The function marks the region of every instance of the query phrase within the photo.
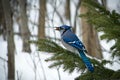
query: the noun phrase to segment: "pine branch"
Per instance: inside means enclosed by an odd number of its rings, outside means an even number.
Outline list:
[[[54,42],[50,40],[44,39],[40,39],[37,41],[31,41],[29,42],[34,43],[38,46],[38,50],[41,51],[48,52],[53,55],[45,60],[48,62],[50,61],[53,62],[49,67],[51,68],[56,67],[63,67],[64,71],[69,71],[69,73],[71,73],[75,70],[79,71],[77,72],[82,71],[84,71],[86,69],[85,65],[81,59],[78,54],[71,52],[63,48]],[[108,62],[109,64],[109,61],[105,61],[105,59],[103,63],[101,60],[101,63],[98,61],[94,59],[90,59],[94,66],[99,66],[99,68],[103,68],[103,65],[107,64]]]
[[[101,39],[106,39],[109,43],[109,41],[114,40],[115,42],[115,44],[111,47],[111,51],[109,52],[112,52],[112,56],[114,59],[114,56],[119,56],[120,58],[120,37],[119,39],[120,33],[120,14],[119,14],[114,10],[110,12],[109,10],[108,10],[103,6],[94,0],[88,0],[90,1],[86,0],[83,0],[83,4],[82,5],[88,8],[89,11],[85,14],[80,15],[80,17],[83,17],[87,18],[88,22],[91,24],[95,26],[96,30],[100,32],[104,32],[104,33],[101,37]]]
[[[49,66],[51,68],[60,66],[63,67],[64,71],[69,71],[69,73],[71,73],[75,70],[76,70],[80,71],[81,69],[81,71],[85,69],[86,68],[80,57],[76,54],[69,51],[65,49],[64,49],[60,46],[54,42],[49,40],[43,39],[41,39],[37,41],[31,41],[31,43],[33,43],[37,44],[37,45],[39,49],[39,51],[43,51],[51,53],[52,55],[50,58],[46,59],[47,62],[50,61],[54,62]]]
[[[30,41],[30,43],[33,43],[37,45],[38,46],[38,50],[41,51],[48,52],[48,53],[53,55],[45,60],[48,62],[52,62],[52,64],[48,67],[52,68],[57,67],[61,67],[65,70],[63,71],[69,71],[69,73],[71,73],[75,70],[79,71],[77,72],[84,71],[86,69],[85,65],[82,61],[78,54],[76,54],[65,49],[60,46],[54,42],[50,40],[44,39],[40,39],[37,41]],[[120,74],[116,75],[116,72],[112,70],[105,68],[104,65],[108,63],[111,63],[111,61],[103,60],[99,61],[95,59],[90,59],[90,60],[93,64],[95,69],[93,73],[92,73],[88,71],[85,72],[77,78],[75,79],[78,80],[100,80],[105,79],[109,80],[111,76],[113,76],[112,79],[115,79],[115,76],[119,77],[116,79],[120,78],[120,77],[117,76]]]
[[[114,71],[109,69],[104,68],[100,69],[99,67],[95,67],[95,69],[94,73],[90,73],[90,72],[83,74],[77,78],[75,79],[78,80],[111,80],[114,79],[112,80],[116,79],[114,78],[111,79],[110,77],[113,75]]]

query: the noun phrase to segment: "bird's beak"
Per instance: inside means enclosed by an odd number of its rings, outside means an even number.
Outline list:
[[[54,27],[55,30],[60,30],[60,27]]]

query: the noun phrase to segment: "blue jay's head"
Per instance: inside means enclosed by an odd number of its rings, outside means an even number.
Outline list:
[[[65,25],[61,25],[63,26],[55,27],[55,30],[61,31],[59,32],[62,34],[68,30],[72,29],[71,28],[71,26]]]

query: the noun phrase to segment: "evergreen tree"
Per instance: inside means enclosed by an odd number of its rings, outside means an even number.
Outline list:
[[[75,70],[77,70],[79,72],[81,71],[83,74],[76,78],[76,80],[93,80],[93,79],[97,80],[108,79],[106,80],[113,79],[120,79],[120,71],[115,72],[115,71],[105,68],[104,65],[108,63],[113,63],[110,61],[105,60],[101,60],[101,62],[100,62],[94,59],[90,59],[93,64],[95,68],[95,71],[92,73],[88,71],[86,71],[86,68],[84,64],[78,54],[71,52],[63,48],[54,42],[50,40],[44,39],[40,39],[37,41],[31,41],[31,43],[35,43],[38,47],[39,52],[40,51],[48,52],[53,55],[49,58],[45,60],[48,62],[49,61],[54,62],[48,67],[52,68],[57,67],[61,67],[65,70],[63,71],[69,71],[69,73],[71,73]]]
[[[75,70],[83,72],[81,75],[74,80],[119,80],[120,78],[120,70],[116,71],[109,69],[103,66],[106,65],[104,64],[111,63],[112,65],[113,61],[111,61],[103,60],[99,61],[95,59],[90,59],[90,60],[93,64],[95,69],[93,73],[86,71],[86,68],[80,57],[78,55],[63,48],[54,42],[50,40],[44,39],[40,39],[37,41],[31,41],[31,43],[35,43],[38,47],[39,51],[42,51],[51,53],[53,55],[49,58],[45,60],[54,62],[49,66],[51,68],[56,67],[58,66],[63,68],[65,72],[66,71],[70,71],[68,72],[71,73]],[[111,50],[113,58],[116,56],[120,58],[120,24],[120,14],[116,13],[116,11],[114,10],[110,12],[110,11],[105,8],[105,7],[100,4],[95,2],[95,0],[82,0],[83,2],[82,6],[83,5],[86,6],[88,8],[88,12],[79,16],[84,17],[86,17],[89,23],[95,26],[95,28],[97,31],[101,31],[105,33],[101,36],[101,39],[107,39],[108,43],[110,40],[114,40],[115,42],[115,43],[111,48]]]
[[[115,43],[111,48],[112,56],[115,57],[115,56],[120,57],[120,14],[118,14],[115,10],[111,11],[107,10],[105,7],[98,3],[97,4],[95,0],[88,0],[90,1],[86,0],[83,0],[83,2],[85,3],[81,4],[87,7],[89,11],[85,14],[81,14],[81,17],[86,17],[89,23],[90,23],[95,26],[95,28],[98,30],[96,31],[103,32],[105,33],[101,36],[101,39],[106,39],[109,43],[109,41],[114,40],[115,42]]]

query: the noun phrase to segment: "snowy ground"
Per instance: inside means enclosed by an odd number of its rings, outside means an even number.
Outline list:
[[[51,69],[47,67],[51,64],[48,62],[43,61],[48,57],[51,56],[48,53],[44,52],[39,52],[35,51],[35,46],[33,45],[30,47],[33,48],[32,54],[30,55],[27,53],[25,53],[21,51],[22,41],[18,36],[15,37],[16,49],[15,60],[16,74],[18,71],[18,75],[17,73],[16,78],[20,78],[22,80],[35,80],[35,67],[33,62],[35,62],[36,68],[36,80],[45,80],[44,78],[43,71],[41,66],[41,62],[43,66],[45,72],[46,80],[59,80],[58,77],[58,73],[56,68]],[[60,70],[61,80],[74,80],[74,78],[78,76],[81,73],[77,73],[75,72],[71,74],[68,74],[66,71],[65,73],[61,67]],[[0,59],[0,80],[6,80],[7,75],[6,74],[7,70],[6,72],[7,69],[6,62],[5,62]],[[7,46],[5,41],[3,41],[1,35],[0,37],[1,47],[0,49],[1,53],[0,55],[1,57],[6,59],[7,61],[7,54],[6,56],[7,51],[6,48]],[[39,53],[40,59],[39,61],[38,55]]]
[[[36,80],[45,80],[45,77],[43,76],[46,76],[46,80],[59,80],[58,75],[58,73],[57,68],[53,68],[51,69],[47,67],[50,65],[50,62],[45,62],[45,59],[51,56],[51,55],[46,52],[40,52],[36,51],[36,49],[35,45],[31,45],[32,51],[31,55],[27,53],[23,52],[22,51],[22,47],[21,49],[22,43],[22,41],[20,37],[19,36],[15,36],[15,42],[16,46],[15,59],[16,75],[16,79],[19,78],[21,80],[35,80],[35,76],[36,78]],[[60,70],[61,80],[75,80],[73,79],[80,75],[80,73],[75,72],[71,74],[67,73],[69,72],[64,72],[62,68],[61,69],[60,67],[59,72]],[[7,74],[7,68],[6,64],[7,65],[6,61],[4,61],[0,59],[0,80],[6,80]],[[7,50],[7,45],[6,41],[3,41],[2,36],[0,36],[0,40],[1,44],[0,42],[1,47],[0,50],[1,52],[0,57],[5,58],[3,59],[7,60],[7,54],[6,56],[7,51],[6,48]],[[109,47],[113,44],[114,44],[114,41],[112,41],[106,44],[106,42],[104,39],[102,42],[101,40],[102,47],[103,45],[105,49],[109,51]],[[120,65],[119,65],[116,63],[114,63],[113,66],[112,66],[108,64],[105,66],[114,70],[116,70],[120,69]],[[112,60],[110,56],[110,54],[109,54],[105,52],[104,51],[103,57],[104,55],[104,58],[108,60]],[[41,65],[42,63],[45,73],[45,75],[43,75],[43,71]],[[39,56],[40,58],[37,57]],[[36,70],[35,68],[36,65]]]
[[[48,62],[43,61],[47,58],[47,57],[52,56],[45,52],[40,52],[36,51],[36,49],[35,45],[31,45],[32,50],[32,54],[31,55],[27,53],[23,52],[22,51],[22,41],[20,37],[19,36],[15,36],[14,38],[16,47],[15,58],[15,65],[16,75],[16,79],[19,78],[21,80],[35,80],[35,76],[36,76],[36,80],[45,80],[44,76],[46,76],[46,80],[59,80],[58,77],[58,73],[56,68],[51,69],[47,67],[51,64]],[[0,57],[1,57],[0,60],[0,80],[8,80],[6,79],[7,77],[7,61],[6,63],[7,59],[7,42],[2,40],[4,39],[0,35],[0,54],[1,52]],[[71,74],[67,73],[69,72],[64,72],[62,68],[60,68],[60,70],[61,80],[75,80],[73,79],[80,75],[80,73],[75,72]],[[109,51],[110,46],[115,43],[113,42],[115,41],[112,41],[108,43],[107,44],[105,40],[104,40],[100,42],[102,46],[104,46],[105,49]],[[113,0],[108,0],[108,4],[109,8],[114,9],[116,9],[116,3],[119,1],[117,0],[116,1],[116,2]],[[105,66],[114,70],[116,70],[120,69],[120,65],[119,65],[116,63],[114,63],[113,66],[109,64],[108,64]],[[112,60],[110,56],[111,55],[106,52],[103,52],[103,55],[105,59],[110,60],[108,59]],[[37,33],[37,28],[33,27],[35,28],[33,28],[30,23],[29,26],[30,24],[30,29],[32,33],[33,34],[37,34],[36,31]],[[37,16],[34,16],[37,14],[34,14],[39,12],[37,12],[31,11],[32,15],[33,16],[29,15],[33,18],[38,17],[38,13]],[[41,64],[42,64],[45,72],[45,75],[43,75],[43,72]],[[51,29],[51,32],[46,35],[50,34],[54,34],[54,33]],[[60,25],[59,24],[59,23],[57,24],[57,22],[53,25]],[[36,22],[37,18],[36,19],[32,19]],[[17,27],[15,31],[18,31],[18,29]],[[38,56],[40,56],[40,60],[39,58]],[[13,25],[17,26],[16,24]],[[58,34],[57,31],[56,34]],[[59,36],[60,35],[56,36],[59,37]],[[48,6],[50,7],[49,4]],[[36,70],[35,68],[36,65]],[[4,59],[1,59],[2,58]]]

